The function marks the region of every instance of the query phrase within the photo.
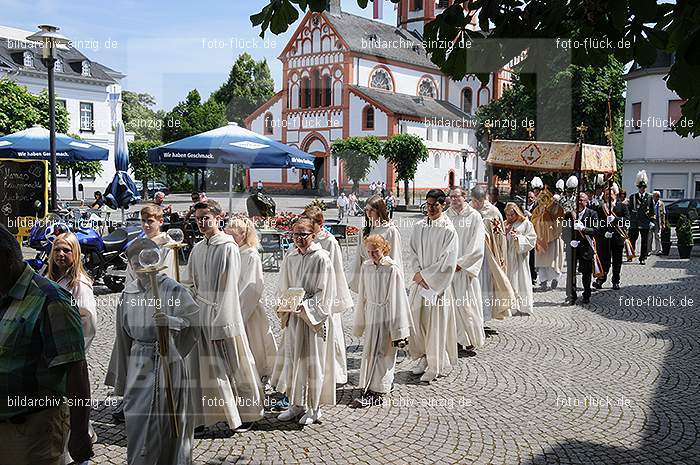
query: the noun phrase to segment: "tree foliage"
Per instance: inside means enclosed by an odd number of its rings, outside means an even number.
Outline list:
[[[380,157],[382,153],[382,143],[376,136],[369,136],[365,137],[352,137],[345,139],[341,139],[334,141],[331,147],[331,154],[344,162],[344,173],[354,184],[353,191],[357,191],[360,180],[364,179],[369,175],[372,162],[376,162]]]
[[[148,158],[148,149],[154,148],[163,144],[158,140],[135,140],[128,143],[129,155],[129,162],[135,179],[142,181],[143,187],[142,198],[147,199],[147,187],[149,181],[158,180],[163,175],[164,171],[163,166],[152,164]]]
[[[125,125],[126,130],[134,133],[135,140],[160,140],[163,121],[165,113],[162,111],[155,111],[151,108],[155,105],[154,97],[146,93],[139,93],[128,91],[122,91],[122,119]]]
[[[162,131],[163,142],[167,143],[217,128],[226,124],[226,110],[224,105],[211,98],[204,103],[201,102],[201,97],[198,91],[195,89],[188,93],[185,101],[180,102],[169,112],[164,117],[164,121]]]
[[[412,134],[397,134],[388,139],[384,145],[383,150],[383,156],[394,165],[398,180],[404,180],[404,193],[406,206],[409,204],[409,181],[415,178],[418,166],[418,164],[428,159],[428,153],[427,148],[421,138]]]
[[[38,124],[48,129],[49,125],[48,104],[48,94],[45,90],[37,95],[31,94],[26,87],[18,84],[10,79],[2,78],[0,82],[0,136],[6,135],[23,130]],[[68,114],[62,105],[56,104],[56,132],[65,133],[68,129]]]
[[[247,53],[242,53],[233,65],[229,74],[228,81],[212,94],[211,98],[225,106],[227,121],[236,122],[242,126],[245,118],[274,95],[274,83],[266,60],[256,61]]]
[[[652,65],[659,51],[674,53],[675,59],[667,80],[667,86],[687,102],[682,107],[684,121],[675,126],[678,133],[684,135],[700,135],[700,53],[700,2],[693,0],[668,3],[652,0],[544,0],[534,1],[512,0],[456,0],[424,27],[424,40],[431,59],[447,76],[460,81],[466,74],[477,74],[482,82],[488,82],[490,73],[497,71],[528,48],[527,57],[520,65],[523,69],[534,66],[554,51],[553,40],[543,46],[530,41],[524,43],[507,39],[577,39],[581,45],[571,49],[571,64],[598,69],[607,65],[607,56],[612,53],[619,62],[626,63],[633,60],[642,65]],[[260,27],[262,37],[268,29],[275,34],[283,33],[299,18],[299,11],[324,11],[326,0],[269,0],[268,4],[258,13],[250,17],[252,24]],[[605,47],[585,45],[585,39],[605,43]],[[471,30],[469,25],[476,18],[480,30]],[[528,88],[535,88],[535,80],[523,81]],[[365,9],[369,0],[357,0],[359,6]]]

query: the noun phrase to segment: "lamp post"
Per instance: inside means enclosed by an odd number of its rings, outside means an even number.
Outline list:
[[[56,171],[57,167],[56,154],[56,138],[55,105],[54,78],[54,66],[56,61],[54,49],[58,46],[68,44],[70,40],[58,32],[59,28],[51,25],[38,25],[40,31],[26,38],[29,40],[43,44],[42,49],[42,56],[46,62],[48,79],[49,113],[50,149],[51,163],[51,196],[50,203],[51,211],[57,211],[57,188]]]
[[[468,153],[466,149],[462,149],[461,152],[462,159],[463,163],[463,172],[462,185],[462,189],[467,189],[467,177],[466,164],[468,156]]]

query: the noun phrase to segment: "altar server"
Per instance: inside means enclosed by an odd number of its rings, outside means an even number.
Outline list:
[[[537,237],[533,225],[525,216],[522,211],[515,203],[508,202],[505,209],[506,216],[507,266],[509,280],[513,287],[516,296],[517,310],[521,313],[532,314],[533,308],[533,296],[532,281],[529,264],[529,252],[535,248]]]

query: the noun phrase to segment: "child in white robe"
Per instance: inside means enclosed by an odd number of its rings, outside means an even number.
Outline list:
[[[350,408],[359,408],[382,403],[384,395],[390,391],[393,384],[397,347],[406,345],[413,328],[409,303],[405,288],[403,272],[390,256],[390,244],[382,235],[369,235],[364,242],[369,259],[364,262],[359,273],[358,301],[355,311],[353,330],[355,336],[364,336],[362,360],[360,370],[360,387],[363,391],[363,396],[352,401]]]
[[[291,421],[302,415],[299,424],[309,425],[318,421],[321,416],[321,404],[335,404],[335,364],[332,339],[327,335],[335,291],[335,279],[331,260],[327,253],[315,240],[313,221],[303,217],[296,221],[293,227],[293,239],[296,247],[286,255],[281,265],[279,291],[280,296],[290,289],[299,288],[305,291],[304,299],[294,312],[279,313],[283,330],[276,363],[271,383],[280,392],[286,394],[290,404],[289,409],[278,416],[281,421]]]
[[[277,352],[277,347],[272,330],[261,299],[263,294],[264,286],[262,263],[258,248],[259,241],[252,221],[248,218],[235,218],[230,220],[225,232],[233,237],[239,247],[241,259],[241,270],[238,285],[240,305],[249,345],[254,358],[258,374],[263,378],[268,378],[272,373]]]
[[[529,264],[529,254],[536,246],[537,237],[534,227],[515,203],[509,202],[505,206],[506,222],[507,256],[507,275],[515,293],[515,300],[514,305],[518,312],[530,315],[533,311],[533,293],[532,282]]]

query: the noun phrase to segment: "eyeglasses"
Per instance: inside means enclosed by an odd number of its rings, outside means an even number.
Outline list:
[[[297,232],[291,234],[295,238],[305,239],[313,233],[295,233]]]

